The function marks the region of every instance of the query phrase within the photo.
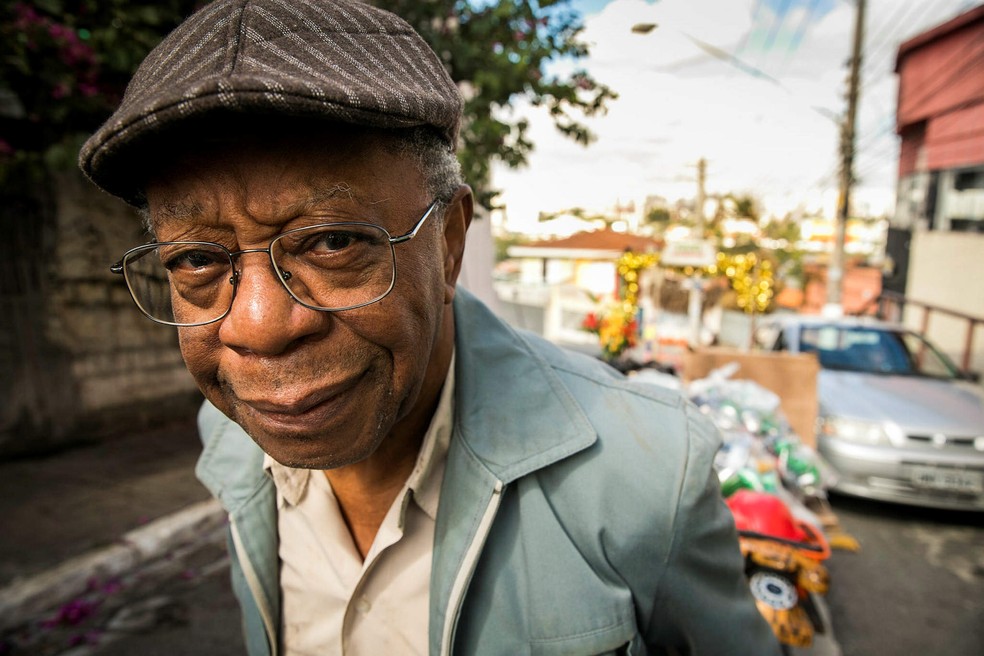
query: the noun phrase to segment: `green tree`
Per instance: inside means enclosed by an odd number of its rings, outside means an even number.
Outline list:
[[[781,220],[774,220],[767,223],[763,228],[763,236],[770,239],[777,240],[783,240],[792,245],[799,241],[801,234],[800,223],[788,216]]]
[[[118,104],[129,78],[141,60],[181,19],[203,3],[190,0],[159,0],[151,5],[120,0],[36,0],[32,2],[8,2],[0,12],[0,40],[4,45],[4,54],[0,61],[0,157],[20,163],[44,155],[62,165],[74,165],[75,154],[84,136],[98,127]]]
[[[758,202],[755,198],[747,194],[741,195],[732,195],[728,195],[734,206],[734,213],[737,218],[746,218],[754,220],[758,220],[759,216]]]
[[[656,207],[649,210],[644,219],[644,223],[657,226],[660,230],[664,230],[669,226],[671,219],[671,215],[668,209],[661,207]]]
[[[495,262],[499,263],[509,259],[508,249],[513,246],[527,244],[530,240],[526,236],[515,234],[509,234],[502,236],[498,236],[494,238],[495,248]]]
[[[604,112],[607,102],[617,96],[610,88],[599,83],[583,70],[560,74],[550,73],[549,64],[560,62],[577,62],[588,55],[588,46],[578,38],[584,26],[579,14],[570,7],[570,0],[373,0],[373,4],[392,11],[410,22],[439,55],[465,97],[460,156],[465,176],[475,189],[480,203],[492,208],[496,192],[489,185],[491,163],[496,160],[514,168],[524,165],[534,146],[528,135],[528,121],[508,116],[507,108],[517,99],[525,98],[534,106],[546,107],[558,130],[578,143],[588,144],[594,137],[579,118]]]
[[[538,222],[545,222],[561,217],[570,216],[580,220],[597,224],[602,224],[606,229],[610,229],[612,225],[622,220],[605,214],[589,213],[584,208],[578,207],[572,208],[555,212],[540,212],[538,216]]]

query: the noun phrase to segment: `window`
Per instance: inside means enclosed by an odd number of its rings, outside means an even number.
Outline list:
[[[954,189],[957,191],[962,191],[974,189],[977,190],[984,190],[984,168],[979,169],[972,169],[956,172],[954,180]]]
[[[822,368],[829,369],[888,375],[922,376],[952,378],[957,376],[957,368],[931,345],[916,334],[876,328],[825,325],[801,328],[800,351],[817,353]]]

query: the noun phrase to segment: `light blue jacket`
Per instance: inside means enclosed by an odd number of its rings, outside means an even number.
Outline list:
[[[460,290],[454,304],[456,325],[455,422],[437,518],[431,584],[429,636],[431,654],[551,655],[677,653],[768,656],[779,648],[753,603],[742,570],[733,521],[721,498],[710,466],[719,441],[715,429],[678,394],[630,382],[594,359],[566,352],[534,336],[513,331],[468,293]],[[250,654],[276,654],[280,620],[274,483],[262,473],[262,452],[237,425],[206,403],[199,416],[205,448],[196,472],[229,512],[232,580],[243,611],[245,639]]]

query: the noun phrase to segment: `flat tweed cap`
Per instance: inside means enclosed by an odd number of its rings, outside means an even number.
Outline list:
[[[82,170],[97,186],[134,204],[140,200],[148,159],[147,145],[166,134],[169,142],[181,141],[180,126],[219,113],[267,115],[272,121],[284,116],[312,118],[385,128],[432,126],[454,150],[460,125],[461,99],[458,90],[434,52],[402,18],[355,0],[219,0],[204,7],[182,23],[147,56],[132,78],[119,108],[83,146],[78,160]]]

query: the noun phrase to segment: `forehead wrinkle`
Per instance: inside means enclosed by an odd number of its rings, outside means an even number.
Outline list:
[[[335,207],[338,201],[353,201],[358,204],[363,204],[367,206],[372,206],[388,201],[388,198],[373,200],[350,185],[344,182],[336,183],[322,183],[313,184],[307,196],[287,205],[282,208],[282,215],[291,217],[299,216],[309,213],[317,213]]]
[[[169,224],[179,222],[185,222],[189,219],[202,216],[205,211],[204,205],[198,201],[181,201],[172,200],[166,201],[155,207],[150,217],[150,227],[155,233]]]

